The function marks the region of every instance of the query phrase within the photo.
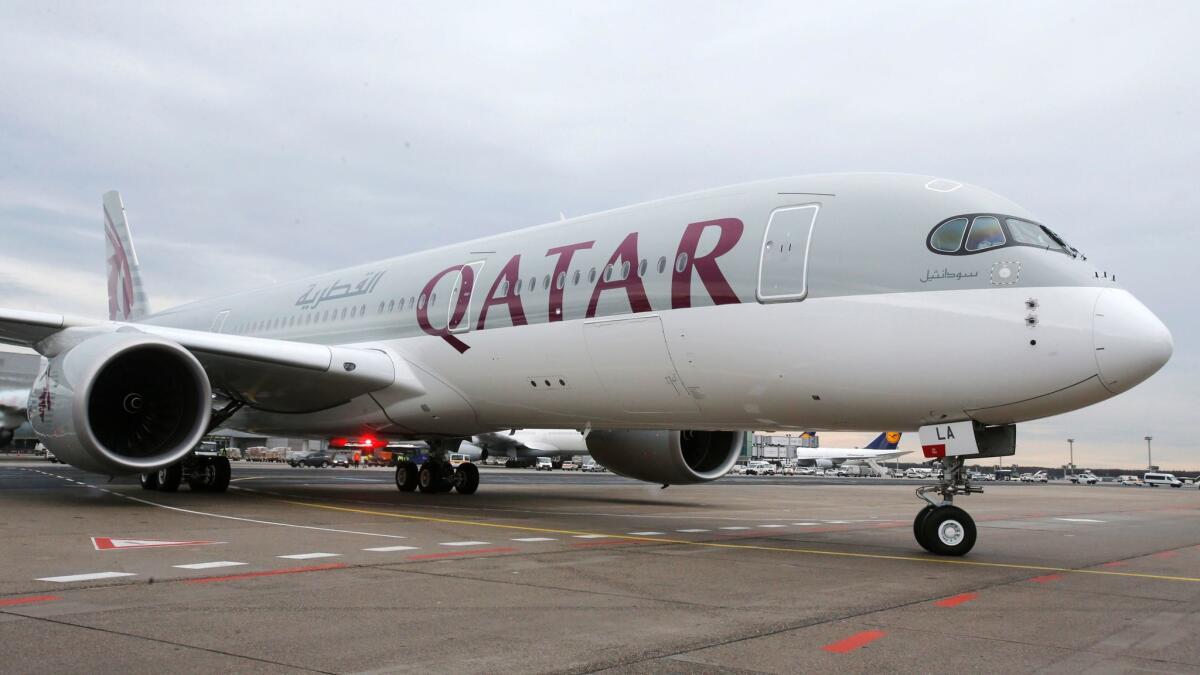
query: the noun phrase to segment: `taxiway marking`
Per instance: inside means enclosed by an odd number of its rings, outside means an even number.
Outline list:
[[[748,530],[752,528],[743,526],[724,526],[717,529],[724,530]]]
[[[935,601],[934,605],[938,607],[948,608],[955,607],[978,598],[978,593],[964,593]]]
[[[429,560],[470,556],[494,553],[505,553],[514,552],[518,549],[511,547],[496,547],[496,548],[468,550],[426,554],[421,554],[408,556],[407,560],[414,561]]]
[[[101,572],[97,573],[90,573],[71,575],[41,578],[35,579],[39,581],[45,581],[59,583],[66,583],[124,577],[133,576],[137,576],[133,573],[115,572]]]
[[[821,648],[826,652],[835,653],[846,653],[860,648],[885,636],[886,632],[879,630],[868,630],[856,634],[839,641],[825,645]]]
[[[691,528],[687,529],[681,529],[675,531],[685,533],[698,533],[707,532],[711,531],[707,529],[695,528]]]
[[[340,556],[341,554],[322,552],[314,552],[310,553],[305,553],[285,555],[275,556],[279,558],[299,560],[323,558]]]
[[[458,547],[472,546],[487,545],[491,542],[481,541],[457,541],[455,542],[444,542],[439,545]]]
[[[724,541],[698,541],[644,537],[613,534],[609,538],[701,547],[765,551],[805,555],[816,555],[849,558],[899,561],[986,568],[1024,570],[1057,573],[1047,576],[1059,576],[1063,574],[1082,574],[1138,578],[1183,582],[1200,583],[1200,577],[1189,577],[1091,569],[1064,568],[1045,565],[964,560],[960,558],[928,557],[865,553],[749,544]],[[565,535],[597,534],[591,532],[478,521],[463,519],[416,515],[347,507],[285,499],[279,499],[283,503],[304,507],[423,522],[430,522],[528,532]],[[690,532],[707,530],[680,530]]]
[[[1058,581],[1064,578],[1061,574],[1056,574],[1051,574],[1035,577],[1027,580],[1036,583],[1043,584]],[[1135,576],[1141,576],[1140,574]]]
[[[1094,519],[1082,518],[1055,517],[1054,520],[1066,522],[1091,523],[1104,523],[1108,521]]]
[[[546,537],[527,537],[525,538],[513,538],[512,541],[522,542],[529,543],[540,542],[555,541],[558,539]]]
[[[574,538],[587,539],[602,539],[613,538],[609,535],[603,534],[581,534],[579,535],[574,535],[573,534]]]
[[[249,563],[230,561],[213,561],[215,562],[194,563],[190,564],[174,565],[175,568],[197,570],[230,567],[246,565]]]
[[[400,546],[375,547],[362,549],[363,551],[378,552],[393,552],[407,550],[414,550],[420,547],[399,545]]]
[[[59,596],[49,595],[42,595],[40,596],[32,596],[20,598],[14,598],[0,599],[0,607],[6,607],[60,600],[63,599]]]
[[[644,531],[640,532],[629,532],[628,535],[639,536],[660,536],[664,534],[663,532],[653,531]]]
[[[253,572],[235,575],[215,577],[203,577],[184,580],[188,583],[204,583],[221,582],[270,576],[338,569],[345,568],[349,566],[341,562],[318,565]]]

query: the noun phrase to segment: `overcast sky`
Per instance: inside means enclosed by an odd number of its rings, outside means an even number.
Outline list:
[[[123,192],[151,300],[156,308],[378,258],[654,198],[742,181],[795,174],[871,170],[936,174],[983,185],[1025,205],[1138,296],[1174,332],[1175,357],[1158,376],[1120,397],[1075,413],[1020,426],[1018,463],[1065,464],[1068,437],[1076,438],[1076,463],[1094,467],[1145,465],[1145,435],[1153,434],[1156,464],[1200,470],[1200,397],[1195,268],[1200,170],[1200,2],[967,3],[696,3],[412,3],[3,3],[0,7],[0,234],[0,301],[4,306],[100,317],[106,312],[100,194],[115,187]],[[871,434],[822,434],[825,445],[866,443]]]

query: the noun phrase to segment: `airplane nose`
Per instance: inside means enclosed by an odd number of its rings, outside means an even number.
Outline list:
[[[1153,375],[1169,360],[1173,352],[1173,341],[1170,332],[1158,318],[1129,292],[1119,289],[1105,289],[1097,299],[1093,321],[1093,338],[1099,374],[1103,385],[1114,394],[1126,391]]]

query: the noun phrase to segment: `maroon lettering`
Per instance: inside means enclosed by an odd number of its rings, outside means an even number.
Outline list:
[[[719,268],[717,259],[732,250],[739,241],[744,229],[742,221],[734,217],[693,223],[687,226],[680,243],[674,265],[672,283],[672,309],[691,308],[691,284],[694,271],[700,278],[713,301],[717,305],[738,303],[739,299]],[[697,248],[706,228],[720,228],[720,233],[717,242],[710,252],[702,256],[697,255]],[[680,270],[680,255],[686,256]]]
[[[417,306],[417,318],[419,326],[426,333],[443,339],[460,353],[467,351],[471,347],[451,333],[451,327],[461,323],[468,308],[474,279],[474,271],[469,265],[455,265],[440,272],[427,283],[422,292],[422,299]],[[436,328],[431,324],[428,313],[433,289],[445,275],[460,272],[462,276],[459,295],[449,301],[456,303],[452,314],[445,328]]]
[[[594,240],[548,249],[546,256],[559,255],[551,280],[548,310],[548,318],[550,322],[563,320],[562,310],[565,281],[560,288],[558,281],[560,276],[564,276],[576,251],[590,249],[594,243]]]
[[[523,325],[527,323],[520,297],[516,292],[516,286],[520,277],[519,268],[520,254],[513,256],[500,272],[481,306],[477,329],[482,331],[485,326],[485,321],[489,307],[493,305],[503,305],[507,306],[513,326]],[[506,283],[504,297],[497,299],[496,294],[502,283]]]
[[[586,313],[587,318],[595,317],[600,295],[604,290],[625,289],[632,313],[647,312],[651,309],[641,277],[638,273],[638,256],[637,247],[638,233],[634,232],[628,235],[617,248],[604,267],[593,291]],[[623,260],[630,268],[627,277],[617,265],[617,260]]]

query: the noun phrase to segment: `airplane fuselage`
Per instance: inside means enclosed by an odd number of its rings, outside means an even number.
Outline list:
[[[377,348],[408,362],[427,390],[416,399],[382,390],[331,409],[298,415],[246,409],[228,425],[249,430],[323,436],[371,431],[396,437],[461,436],[507,428],[593,428],[914,430],[925,424],[970,418],[989,424],[1011,423],[1066,412],[1109,398],[1151,375],[1170,354],[1170,334],[1139,302],[1075,253],[1013,241],[1016,225],[1006,225],[1007,245],[950,253],[934,250],[932,230],[950,218],[986,214],[1038,222],[1018,205],[980,188],[916,175],[818,175],[765,181],[637,205],[319,275],[237,295],[190,304],[142,319],[143,323],[287,340]]]

